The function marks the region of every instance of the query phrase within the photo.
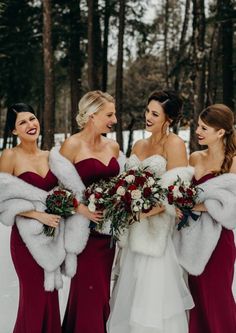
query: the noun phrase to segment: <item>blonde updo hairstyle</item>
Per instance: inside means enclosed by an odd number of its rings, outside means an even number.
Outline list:
[[[201,112],[199,116],[202,121],[207,125],[214,128],[216,130],[224,129],[225,133],[223,139],[225,154],[223,162],[220,169],[216,174],[221,174],[229,172],[233,161],[233,158],[236,154],[236,132],[234,126],[234,114],[230,108],[223,104],[215,104],[209,106]]]
[[[111,103],[115,103],[115,101],[113,97],[109,94],[108,93],[97,90],[95,91],[91,91],[85,94],[80,100],[78,106],[79,111],[77,117],[76,116],[76,121],[80,129],[83,129],[88,121],[90,116],[95,113],[96,113],[102,109],[107,102]]]

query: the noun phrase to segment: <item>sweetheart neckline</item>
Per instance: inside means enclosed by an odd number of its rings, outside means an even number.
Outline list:
[[[112,156],[114,157],[110,157],[112,158],[110,159],[108,164],[106,164],[100,160],[96,158],[92,157],[89,157],[87,158],[74,163],[74,165],[78,165],[78,164],[88,160],[93,160],[97,161],[106,167],[110,167],[108,166],[110,165],[112,160],[114,159],[117,160],[116,157]]]
[[[134,156],[134,158],[135,156],[137,160],[141,163],[142,163],[147,160],[153,157],[161,157],[165,162],[166,164],[167,162],[167,161],[164,156],[163,156],[159,154],[157,154],[151,155],[142,160],[140,160],[138,156],[136,154],[132,154],[130,157]]]
[[[47,175],[43,176],[33,171],[27,171],[23,172],[16,177],[20,177],[25,174],[26,174],[30,173],[28,174],[33,174],[41,178],[42,179],[46,179],[48,175],[51,170],[49,169],[46,174]]]

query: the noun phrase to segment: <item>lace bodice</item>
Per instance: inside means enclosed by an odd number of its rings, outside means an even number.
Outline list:
[[[135,154],[132,154],[128,160],[127,158],[126,167],[127,170],[131,169],[135,169],[139,167],[144,167],[151,172],[156,174],[156,176],[161,176],[166,170],[167,161],[166,160],[163,156],[159,155],[153,155],[141,161]]]

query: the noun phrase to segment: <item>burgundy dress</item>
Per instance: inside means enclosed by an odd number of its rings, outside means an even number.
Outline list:
[[[219,241],[206,266],[203,273],[199,276],[189,276],[189,286],[195,305],[195,306],[190,312],[189,333],[236,333],[236,306],[233,295],[232,290],[235,257],[236,253],[233,232],[223,227]],[[208,174],[199,179],[198,181],[194,179],[196,185],[200,184],[215,176],[212,174]]]
[[[111,271],[115,252],[115,248],[110,248],[110,236],[101,234],[91,231],[86,247],[83,251],[77,258],[77,271],[71,282],[69,297],[62,330],[65,333],[106,333],[106,323],[110,311],[109,307]],[[107,166],[100,161],[94,158],[89,158],[74,164],[86,187],[101,179],[106,179],[115,176],[119,173],[119,166],[116,159],[112,158]]]
[[[17,317],[13,333],[60,333],[61,331],[60,317],[58,295],[58,291],[48,292],[44,291],[44,271],[37,263],[34,259],[23,241],[15,224],[12,229],[11,236],[11,252],[12,258],[19,281],[19,304]],[[44,178],[33,172],[25,172],[18,176],[26,182],[41,189],[48,191],[55,187],[57,184],[57,179],[50,170]]]

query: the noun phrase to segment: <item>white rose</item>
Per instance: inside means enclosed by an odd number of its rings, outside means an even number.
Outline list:
[[[125,181],[128,183],[132,183],[135,179],[134,175],[129,175],[125,177]]]
[[[103,192],[103,189],[98,187],[97,189],[96,187],[96,192],[101,193]]]
[[[96,211],[96,207],[94,203],[92,202],[90,202],[88,206],[89,211],[91,212],[95,212]]]
[[[149,187],[153,186],[155,182],[153,178],[151,177],[149,177],[147,181],[147,183]]]
[[[180,192],[178,187],[176,186],[175,186],[172,192],[173,192],[173,196],[177,198],[181,198],[182,197],[182,193]]]
[[[131,195],[132,199],[140,199],[141,197],[141,191],[139,190],[133,190],[132,192],[131,190]]]
[[[118,195],[123,196],[125,193],[125,188],[121,186],[119,186],[116,192],[117,192]]]

